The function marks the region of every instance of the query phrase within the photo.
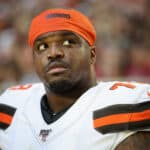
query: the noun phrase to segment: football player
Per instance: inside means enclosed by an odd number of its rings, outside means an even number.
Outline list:
[[[96,59],[95,45],[96,35],[94,27],[89,19],[83,14],[77,10],[56,8],[44,11],[35,17],[32,21],[29,32],[29,43],[33,52],[33,59],[36,71],[42,81],[40,83],[21,85],[8,88],[0,97],[0,148],[3,150],[150,150],[150,85],[146,84],[112,81],[114,82],[97,82],[96,79],[94,67]],[[22,55],[22,59],[25,59]]]

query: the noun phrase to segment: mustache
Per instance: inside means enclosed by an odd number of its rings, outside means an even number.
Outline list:
[[[50,60],[46,66],[45,65],[45,70],[46,72],[50,70],[51,68],[56,67],[60,67],[69,68],[70,67],[69,63],[68,63],[64,61],[59,59],[54,59],[56,60]]]

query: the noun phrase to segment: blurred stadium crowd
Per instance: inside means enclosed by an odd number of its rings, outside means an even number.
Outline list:
[[[0,93],[9,86],[18,84],[22,84],[31,82],[35,82],[39,80],[35,73],[34,68],[32,62],[32,52],[30,48],[27,43],[28,30],[29,24],[33,16],[44,9],[58,7],[70,8],[74,8],[79,10],[83,12],[90,17],[94,24],[97,32],[97,36],[96,47],[97,54],[96,71],[98,80],[134,80],[142,82],[150,82],[150,0],[80,0],[0,0]]]

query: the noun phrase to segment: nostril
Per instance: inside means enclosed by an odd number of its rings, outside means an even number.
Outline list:
[[[64,53],[60,52],[58,52],[54,54],[49,54],[47,55],[47,59],[50,60],[59,58],[63,58],[64,57]]]
[[[47,55],[47,59],[50,60],[52,57],[49,55]]]

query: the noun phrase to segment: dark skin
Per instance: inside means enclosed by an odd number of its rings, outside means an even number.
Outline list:
[[[91,87],[96,86],[96,79],[94,73],[94,65],[96,57],[95,52],[95,48],[89,46],[85,40],[79,36],[71,32],[65,31],[58,31],[56,32],[51,32],[43,35],[37,38],[34,44],[33,51],[33,55],[35,67],[38,74],[45,86],[47,96],[49,105],[50,105],[54,112],[58,112],[64,109],[75,102],[81,95]]]
[[[143,131],[139,132],[130,136],[118,145],[118,147],[114,150],[149,150],[150,148],[150,132],[141,132]]]
[[[72,32],[66,31],[58,31],[56,32],[50,32],[42,35],[37,38],[34,43],[33,50],[33,58],[37,74],[38,74],[41,80],[44,84],[49,105],[54,112],[58,112],[66,108],[71,105],[85,92],[90,88],[96,85],[96,79],[94,67],[95,62],[96,58],[95,47],[88,44],[83,38],[76,34]],[[150,147],[150,132],[139,132],[131,136],[126,139],[121,143],[118,146],[115,150],[148,150]]]

